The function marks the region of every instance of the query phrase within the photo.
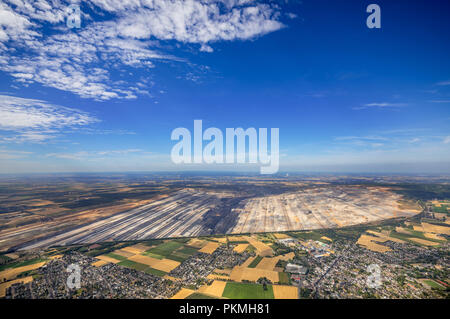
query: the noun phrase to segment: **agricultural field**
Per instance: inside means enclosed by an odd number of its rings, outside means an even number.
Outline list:
[[[227,298],[234,299],[274,299],[274,293],[272,285],[267,285],[266,289],[263,288],[263,285],[258,284],[244,283],[227,283],[223,292],[222,296]]]
[[[184,244],[184,241],[164,241],[153,247],[147,246],[143,244],[138,244],[115,250],[104,255],[101,255],[94,257],[99,260],[92,265],[100,267],[108,263],[114,263],[125,267],[134,269],[162,277],[166,275],[181,264],[186,259],[198,252],[198,249],[193,248]]]
[[[298,288],[293,286],[273,285],[272,287],[274,295],[274,299],[298,299]]]
[[[444,290],[446,289],[446,287],[440,284],[433,280],[429,279],[422,279],[424,280],[419,280],[427,286],[435,289]]]
[[[436,247],[444,244],[448,241],[445,236],[448,236],[450,232],[450,225],[433,224],[421,221],[420,223],[407,223],[409,225],[397,226],[393,229],[388,228],[379,231],[375,230],[367,230],[366,233],[360,236],[357,242],[359,245],[363,246],[372,251],[383,252],[392,250],[381,243],[389,241],[403,244],[407,242],[427,247]]]

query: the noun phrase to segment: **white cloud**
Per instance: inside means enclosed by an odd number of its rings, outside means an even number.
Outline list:
[[[205,52],[212,53],[214,51],[213,48],[208,45],[204,44],[202,44],[200,48],[200,51]]]
[[[343,136],[335,137],[335,140],[345,141],[348,140],[361,140],[378,141],[383,141],[389,139],[387,138],[382,136],[372,135],[368,135],[366,136]]]
[[[438,82],[437,85],[442,86],[446,86],[450,85],[450,80],[448,81],[446,81]]]
[[[94,21],[84,13],[82,17],[82,28],[77,30],[69,29],[65,26],[66,9],[71,1],[43,0],[6,0],[0,4],[0,69],[11,74],[17,81],[25,84],[35,82],[51,87],[74,93],[84,98],[93,98],[99,100],[107,100],[115,98],[133,99],[143,92],[130,88],[131,79],[121,84],[113,80],[111,73],[127,67],[144,68],[146,72],[155,67],[155,61],[162,60],[185,61],[161,50],[160,41],[173,40],[182,43],[192,43],[201,44],[200,51],[212,52],[211,42],[251,39],[282,28],[278,6],[271,4],[263,4],[252,1],[238,0],[95,0],[82,3],[100,14],[107,12],[111,14],[100,21]],[[44,25],[52,31],[43,32]]]
[[[115,150],[93,151],[81,151],[73,153],[50,153],[46,154],[46,157],[50,157],[62,159],[79,160],[101,160],[106,158],[117,157],[127,157],[131,154],[138,153],[142,155],[149,154],[149,153],[144,151],[140,149],[124,149],[120,150]]]
[[[104,0],[93,0],[94,3],[108,11],[118,13],[121,17],[116,25],[118,34],[122,36],[143,39],[153,37],[163,40],[176,40],[181,42],[198,43],[206,43],[211,41],[234,40],[239,39],[243,40],[275,31],[284,26],[278,21],[279,13],[271,6],[267,4],[250,3],[242,5],[241,3],[228,1],[228,11],[220,7],[225,1],[178,0],[130,1],[123,1],[117,6],[117,1],[108,1],[106,6]],[[110,6],[114,2],[116,7]]]
[[[444,144],[449,144],[450,142],[450,136],[446,136],[443,141]]]
[[[6,160],[19,159],[27,157],[32,154],[32,152],[22,151],[13,150],[5,149],[0,149],[0,160]]]
[[[8,142],[21,142],[25,141],[36,142],[41,142],[54,137],[55,133],[61,132],[63,129],[74,128],[84,126],[98,121],[96,118],[84,112],[74,109],[51,104],[41,100],[21,98],[7,95],[0,95],[0,130],[14,133],[7,136],[2,136],[2,140]]]
[[[359,110],[373,108],[385,109],[390,108],[395,108],[402,107],[408,105],[405,103],[395,103],[381,102],[377,102],[373,103],[368,103],[361,106],[356,107],[352,108],[355,110]]]
[[[424,129],[417,128],[413,129],[397,129],[373,132],[375,134],[348,136],[340,136],[334,137],[334,141],[332,147],[335,147],[340,150],[360,150],[383,147],[384,150],[393,150],[414,147],[427,147],[431,145],[438,145],[447,139],[450,144],[450,137],[446,137],[441,135],[419,134],[420,131],[427,131]]]
[[[294,19],[298,17],[296,14],[292,13],[286,13],[286,16],[291,19]]]

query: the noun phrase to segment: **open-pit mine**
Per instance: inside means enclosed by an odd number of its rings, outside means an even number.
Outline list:
[[[339,185],[301,185],[297,187],[290,185],[284,189],[279,187],[246,185],[237,191],[238,186],[229,185],[225,183],[220,186],[214,185],[191,187],[182,187],[169,191],[163,196],[158,196],[135,207],[103,216],[91,221],[43,235],[19,244],[14,248],[24,250],[55,246],[117,241],[140,240],[156,238],[191,237],[218,234],[230,234],[318,229],[323,228],[333,228],[373,222],[396,217],[408,217],[420,212],[419,206],[412,201],[405,201],[402,195],[396,193],[385,187],[355,185],[351,186]],[[20,226],[16,229],[8,229],[0,239],[10,241],[20,236]],[[41,226],[45,229],[45,223]]]
[[[407,217],[418,213],[418,207],[402,202],[402,196],[394,193],[385,188],[356,186],[336,186],[305,189],[297,192],[263,197],[259,197],[246,200],[242,208],[235,209],[238,213],[238,219],[236,224],[228,233],[273,232],[277,231],[306,230],[325,228],[333,228],[371,222],[396,217]]]

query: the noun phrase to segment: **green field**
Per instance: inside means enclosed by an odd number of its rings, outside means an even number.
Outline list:
[[[282,284],[290,284],[290,281],[289,274],[284,272],[279,272],[279,283]]]
[[[215,298],[214,297],[199,293],[196,292],[192,294],[185,298],[186,299],[217,299]]]
[[[433,212],[442,213],[449,213],[449,207],[448,205],[444,205],[438,206],[433,205]]]
[[[127,260],[127,258],[123,256],[113,253],[109,253],[105,255],[108,256],[117,260],[123,261]]]
[[[149,267],[147,267],[144,271],[144,272],[161,277],[167,274],[166,272],[156,269]]]
[[[255,268],[263,258],[262,256],[258,256],[249,264],[248,268]]]
[[[247,283],[240,283],[230,282],[226,284],[226,285],[222,295],[224,297],[234,299],[274,299],[273,289],[271,285],[268,285],[266,290],[263,289],[263,285]]]
[[[120,262],[117,264],[125,267],[134,269],[139,271],[143,271],[150,267],[146,266],[148,265],[143,264],[128,260],[125,260]]]
[[[172,252],[171,254],[166,257],[168,258],[179,262],[183,262],[191,256],[198,252],[198,249],[197,249],[190,247],[185,246],[181,246],[181,247]]]
[[[163,259],[166,257],[150,252],[145,252],[142,254],[153,258],[159,259]]]
[[[410,230],[410,234],[397,233],[396,231],[392,231],[389,236],[400,239],[405,240],[413,244],[420,245],[419,243],[412,241],[408,238],[417,238],[422,239],[433,242],[440,243],[446,242],[444,241],[443,241],[426,237],[424,235],[422,232],[413,230]]]
[[[158,276],[162,276],[166,275],[166,272],[161,271],[150,267],[147,265],[128,260],[125,260],[120,262],[117,264],[125,267],[130,268],[140,271],[141,271]]]
[[[166,258],[177,261],[181,263],[183,262],[191,256],[189,255],[187,255],[175,252],[175,253],[168,255]]]
[[[9,257],[5,255],[0,255],[0,264],[4,264],[9,262],[12,261],[12,258]]]
[[[446,289],[446,288],[433,280],[424,280],[424,283],[428,285],[433,288],[442,290]]]
[[[11,268],[16,268],[29,265],[35,264],[41,262],[46,261],[46,259],[40,258],[35,258],[37,259],[32,259],[20,262],[16,262],[3,265],[0,266],[0,271]]]
[[[190,247],[185,246],[181,248],[176,251],[176,253],[180,253],[188,255],[192,255],[198,252],[198,249]]]
[[[151,253],[165,257],[168,257],[172,252],[181,247],[185,245],[182,245],[184,244],[179,242],[171,240],[173,241],[168,241],[159,245],[159,246],[152,248],[146,252]]]

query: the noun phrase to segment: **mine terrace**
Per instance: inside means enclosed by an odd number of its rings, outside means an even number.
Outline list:
[[[153,175],[149,176],[135,176],[123,175],[105,177],[101,175],[71,176],[29,178],[25,180],[6,180],[0,186],[0,225],[2,231],[0,237],[0,251],[33,249],[62,245],[103,242],[212,235],[319,229],[340,227],[366,223],[399,217],[407,217],[420,213],[421,209],[416,200],[404,196],[390,177],[387,181],[382,178],[335,176],[317,178],[313,177],[278,177],[264,178],[257,176],[240,177],[226,176],[221,177],[193,176],[189,177]],[[395,183],[403,182],[402,178]]]

